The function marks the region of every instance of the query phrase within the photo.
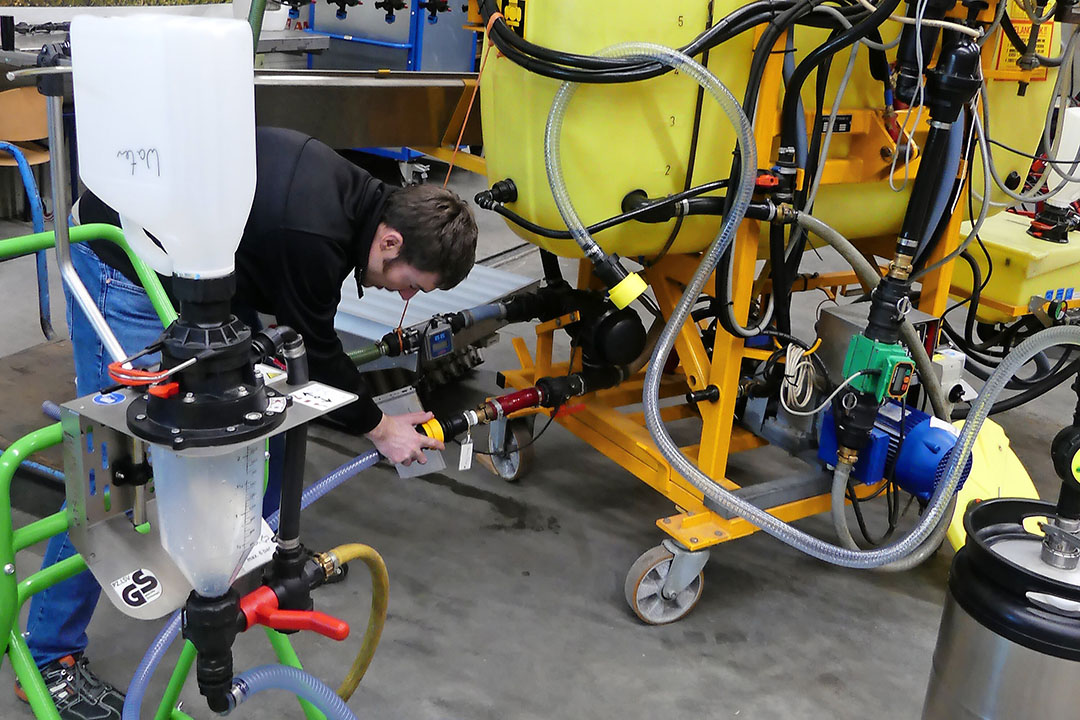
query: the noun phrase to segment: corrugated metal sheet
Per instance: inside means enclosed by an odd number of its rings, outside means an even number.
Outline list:
[[[410,302],[403,326],[418,324],[437,314],[454,312],[494,301],[537,284],[537,280],[498,269],[476,265],[465,281],[452,290],[418,294]],[[351,275],[342,286],[342,298],[335,321],[335,327],[340,332],[372,340],[379,339],[396,327],[406,304],[396,292],[370,288],[365,289],[363,300],[357,297],[355,280]]]

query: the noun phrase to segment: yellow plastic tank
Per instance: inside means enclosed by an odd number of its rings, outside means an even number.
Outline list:
[[[1060,244],[1027,235],[1030,218],[1010,213],[1002,213],[986,221],[979,234],[991,258],[993,270],[985,287],[981,293],[977,317],[984,322],[1009,322],[1017,316],[1009,308],[1020,308],[1025,315],[1030,301],[1034,297],[1050,300],[1066,300],[1072,305],[1080,304],[1080,240],[1074,236],[1070,243]],[[953,284],[966,297],[971,293],[972,275],[963,262],[957,264]],[[980,248],[974,246],[971,251],[979,265],[985,280],[990,266]],[[965,224],[961,232],[965,236],[969,227]]]
[[[562,154],[567,187],[579,215],[587,225],[617,214],[624,195],[639,188],[655,198],[684,190],[698,85],[682,74],[670,74],[633,84],[581,86],[571,102],[563,129]],[[545,121],[559,82],[531,74],[493,50],[482,79],[481,99],[485,150],[489,182],[512,178],[520,198],[507,206],[541,226],[564,228],[548,185],[543,148]],[[674,47],[684,46],[707,27],[708,4],[699,0],[595,0],[587,4],[565,0],[503,0],[499,3],[512,26],[533,43],[585,55],[623,41],[650,41]],[[866,51],[861,52],[840,113],[852,116],[852,132],[836,132],[829,157],[848,160],[834,165],[820,192],[814,213],[852,239],[891,235],[899,230],[911,185],[900,192],[891,191],[871,121],[883,110],[883,87],[869,75]],[[1030,151],[1036,148],[1055,74],[1044,70],[1032,80],[1021,97],[1016,79],[988,79],[993,136],[1004,143]],[[699,147],[692,180],[694,186],[729,176],[735,134],[714,100],[706,96],[703,107]],[[670,224],[629,223],[598,233],[596,239],[606,251],[630,257],[659,253],[672,230]],[[711,50],[707,64],[741,101],[751,61],[753,34],[751,30]],[[712,240],[719,226],[719,218],[687,217],[671,252],[698,252]],[[522,237],[562,256],[581,255],[573,240],[543,239],[510,225]],[[796,62],[825,39],[828,31],[797,27],[795,36]],[[986,76],[1010,76],[1002,70],[1009,61],[991,38],[983,52]],[[1013,170],[1025,175],[1029,160],[994,148],[996,163],[1003,177]],[[831,71],[830,91],[837,87],[848,57],[846,50],[837,56]],[[743,4],[736,0],[715,0],[714,19],[719,19]],[[804,106],[813,111],[813,78],[804,85]],[[896,36],[898,25],[888,22],[881,30]],[[759,167],[767,167],[776,154],[759,160]],[[868,155],[865,143],[876,143]],[[831,108],[831,91],[824,106]],[[857,136],[861,124],[867,133]]]

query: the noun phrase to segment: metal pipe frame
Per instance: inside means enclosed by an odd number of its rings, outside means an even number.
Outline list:
[[[63,98],[58,96],[48,96],[48,125],[50,149],[54,159],[49,163],[52,188],[55,242],[58,267],[64,283],[85,315],[113,361],[123,360],[127,355],[80,279],[72,263],[67,218],[71,212],[66,193],[69,180],[67,164],[63,161],[64,155]]]

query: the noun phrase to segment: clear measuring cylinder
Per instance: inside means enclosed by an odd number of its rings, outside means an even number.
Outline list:
[[[198,593],[206,597],[219,597],[229,589],[260,534],[264,470],[264,443],[259,440],[247,444],[205,448],[176,452],[164,446],[152,445],[151,452],[160,534],[162,545]]]

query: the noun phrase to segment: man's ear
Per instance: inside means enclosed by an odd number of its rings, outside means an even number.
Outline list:
[[[382,250],[389,251],[398,250],[394,253],[394,257],[398,254],[403,243],[403,237],[398,231],[392,228],[386,227],[380,238],[379,243]]]

